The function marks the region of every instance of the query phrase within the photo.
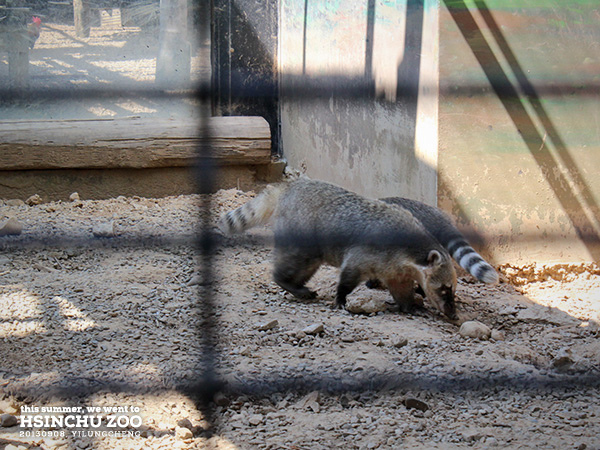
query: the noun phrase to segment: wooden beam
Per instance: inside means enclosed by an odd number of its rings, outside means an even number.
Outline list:
[[[7,7],[0,7],[0,51],[8,51],[9,86],[19,88],[27,87],[29,82],[29,41],[27,33],[27,26],[31,18],[31,9],[28,7],[20,7],[16,1],[7,0]]]
[[[188,40],[188,0],[160,0],[160,16],[159,49],[157,57],[155,78],[157,83],[162,86],[171,88],[188,86],[190,80],[191,60],[191,46]]]
[[[13,40],[12,45],[8,52],[9,79],[9,83],[11,87],[23,88],[28,86],[29,82],[29,48],[25,32],[22,29],[20,32],[14,33],[11,37]]]
[[[90,3],[86,0],[73,0],[74,16],[74,21],[76,36],[82,38],[89,37],[90,33],[91,21],[91,8]]]
[[[128,118],[79,120],[37,120],[0,122],[0,170],[77,169],[154,168],[191,166],[197,159],[203,134],[197,119]],[[267,123],[262,117],[213,117],[207,120],[208,131],[211,137],[211,152],[207,156],[220,165],[247,165],[268,164],[271,160],[270,130]]]

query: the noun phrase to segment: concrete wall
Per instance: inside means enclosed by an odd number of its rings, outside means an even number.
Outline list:
[[[280,98],[281,116],[281,139],[283,155],[291,166],[300,169],[313,178],[330,181],[369,196],[403,195],[436,204],[437,130],[437,0],[418,1],[354,0],[324,2],[307,0],[282,0],[280,8],[280,46],[279,53],[282,93]],[[294,86],[308,80],[322,86],[332,82],[337,87],[371,86],[371,98],[349,99],[341,93],[324,94],[317,98],[306,92],[299,96],[294,94]]]
[[[600,11],[595,1],[510,1],[490,0],[473,3],[454,0],[443,0],[440,12],[439,193],[439,204],[458,218],[461,226],[483,233],[489,255],[499,263],[600,261],[599,231],[600,155]]]
[[[468,232],[475,246],[496,263],[567,262],[600,261],[600,178],[597,174],[600,165],[600,11],[596,0],[476,0],[404,1],[357,0],[325,2],[294,0],[282,0],[280,12],[281,126],[283,153],[289,164],[315,178],[328,180],[369,196],[402,195],[437,204],[450,213],[463,231]],[[298,80],[321,80],[325,85],[333,75],[351,87],[358,81],[371,83],[377,97],[367,101],[345,99],[340,95],[288,95]]]

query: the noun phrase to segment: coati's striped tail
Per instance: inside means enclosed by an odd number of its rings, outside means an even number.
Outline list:
[[[445,247],[459,265],[470,273],[479,280],[485,283],[493,284],[498,283],[499,279],[498,275],[494,268],[481,257],[468,243],[463,237],[459,238],[457,237],[448,242]]]
[[[273,214],[278,202],[279,197],[284,190],[284,186],[268,186],[264,191],[255,198],[238,208],[228,212],[223,215],[220,220],[218,226],[223,233],[228,234],[240,233],[256,226],[262,225],[267,223]]]

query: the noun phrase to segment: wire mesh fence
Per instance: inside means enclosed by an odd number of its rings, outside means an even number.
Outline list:
[[[212,195],[215,191],[215,178],[219,168],[214,161],[210,127],[206,126],[213,94],[210,83],[199,82],[193,89],[167,90],[149,86],[120,88],[118,84],[107,88],[97,86],[74,89],[65,86],[37,89],[9,89],[5,87],[0,90],[0,106],[22,104],[33,100],[64,101],[140,98],[171,100],[192,100],[198,105],[198,129],[201,137],[193,172],[198,195],[198,233],[171,235],[130,235],[106,239],[64,236],[45,236],[6,238],[0,245],[4,253],[54,249],[72,249],[133,252],[138,249],[165,249],[188,247],[194,248],[199,279],[194,303],[199,318],[194,336],[199,351],[193,354],[192,379],[171,373],[175,388],[194,398],[207,423],[207,433],[213,433],[219,423],[219,410],[215,400],[221,393],[230,396],[248,396],[260,400],[276,393],[297,394],[319,391],[334,395],[355,392],[375,391],[384,394],[396,391],[469,392],[506,388],[518,391],[552,392],[558,390],[600,387],[600,379],[597,366],[573,373],[488,373],[484,370],[458,374],[434,372],[429,374],[397,367],[352,374],[318,360],[296,372],[282,374],[277,368],[270,367],[263,373],[238,373],[230,371],[224,376],[222,369],[229,356],[222,351],[222,330],[217,307],[222,298],[215,288],[221,278],[217,261],[223,250],[243,246],[255,250],[270,244],[270,238],[260,237],[225,239],[214,229],[215,216]],[[324,77],[309,79],[301,76],[282,88],[281,95],[297,99],[337,97],[367,102],[374,100],[373,80],[348,77]],[[152,384],[116,380],[110,376],[97,378],[82,377],[60,373],[51,393],[62,398],[91,398],[98,392],[134,393],[152,391],[163,387]],[[232,94],[238,101],[272,96],[273,86],[270,80],[262,84],[258,80],[249,86],[241,83],[230,86]],[[37,396],[40,392],[6,386],[14,396]],[[290,236],[295,245],[306,246],[306,237]],[[5,317],[4,321],[13,321],[12,317]],[[482,91],[473,86],[473,93]],[[591,92],[595,87],[586,86]]]

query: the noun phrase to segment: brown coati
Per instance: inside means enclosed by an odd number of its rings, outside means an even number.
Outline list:
[[[498,283],[499,277],[495,269],[480,256],[469,244],[461,232],[457,229],[448,215],[440,209],[415,200],[399,197],[382,198],[381,200],[389,204],[408,210],[423,226],[428,232],[434,236],[437,240],[449,253],[459,265],[470,273],[477,279],[485,283],[492,284]]]
[[[450,255],[409,211],[377,200],[368,199],[334,185],[318,181],[301,179],[287,184],[269,187],[257,197],[239,208],[224,214],[218,227],[227,234],[243,231],[274,219],[274,280],[281,287],[299,298],[314,298],[317,294],[304,286],[322,264],[326,263],[341,269],[335,303],[342,308],[345,304],[347,296],[363,281],[377,278],[390,292],[402,311],[411,311],[414,306],[414,281],[419,284],[428,298],[438,309],[451,318],[456,318],[454,298],[456,275]]]

